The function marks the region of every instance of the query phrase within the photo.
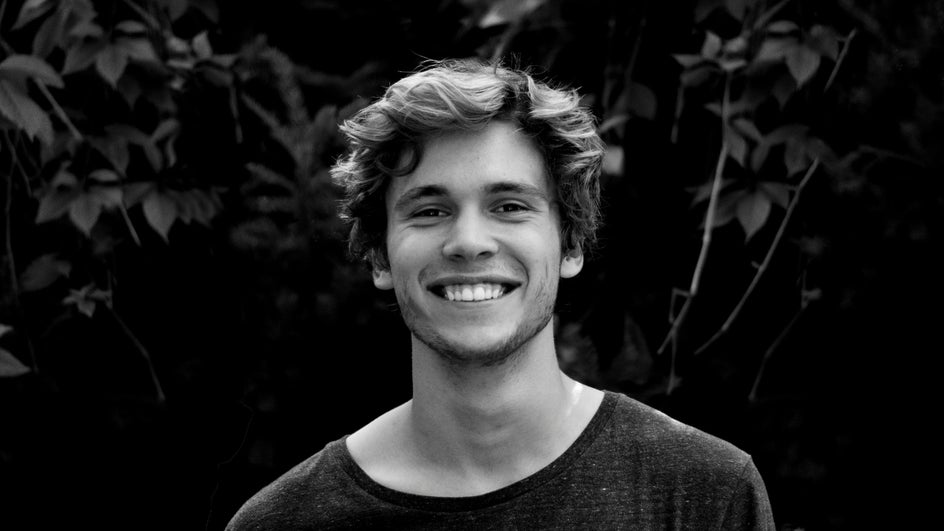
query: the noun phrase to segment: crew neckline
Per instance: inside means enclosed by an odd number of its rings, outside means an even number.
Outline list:
[[[605,427],[615,408],[618,398],[616,393],[604,390],[604,397],[590,421],[578,437],[560,456],[540,470],[512,484],[484,494],[465,497],[443,497],[414,494],[396,490],[382,485],[373,480],[354,460],[346,446],[347,435],[335,443],[337,455],[343,469],[362,489],[379,499],[402,507],[433,512],[457,512],[480,509],[499,504],[519,496],[545,483],[569,467],[594,442]]]

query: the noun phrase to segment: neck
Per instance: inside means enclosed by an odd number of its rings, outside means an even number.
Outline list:
[[[414,397],[411,403],[409,427],[416,450],[424,460],[436,466],[449,468],[458,475],[470,478],[488,478],[497,483],[512,482],[517,476],[534,472],[561,454],[579,434],[587,419],[588,389],[568,378],[560,371],[555,353],[552,324],[548,323],[510,362],[495,366],[457,366],[414,339],[413,360]],[[505,471],[511,476],[505,481],[496,477],[495,471]]]

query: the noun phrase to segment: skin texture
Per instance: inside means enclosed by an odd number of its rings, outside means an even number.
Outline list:
[[[541,154],[531,140],[520,133],[510,123],[494,122],[481,132],[451,132],[426,141],[419,166],[411,174],[393,180],[386,195],[388,218],[386,243],[390,270],[374,270],[376,287],[395,290],[404,321],[418,341],[454,364],[494,365],[508,362],[551,321],[559,278],[576,276],[582,266],[582,254],[561,255],[559,217]],[[497,300],[477,302],[449,301],[430,291],[430,285],[468,283],[479,279],[499,281],[516,287]]]

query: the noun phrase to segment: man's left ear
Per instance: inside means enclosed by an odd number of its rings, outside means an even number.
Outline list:
[[[560,270],[560,276],[563,278],[571,278],[577,275],[582,269],[584,261],[582,250],[578,247],[566,252],[562,259]]]

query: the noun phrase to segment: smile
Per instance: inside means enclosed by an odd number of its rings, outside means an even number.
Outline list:
[[[515,286],[495,283],[478,283],[474,284],[454,284],[435,287],[431,289],[433,293],[449,301],[470,302],[477,302],[498,299],[513,290]]]

